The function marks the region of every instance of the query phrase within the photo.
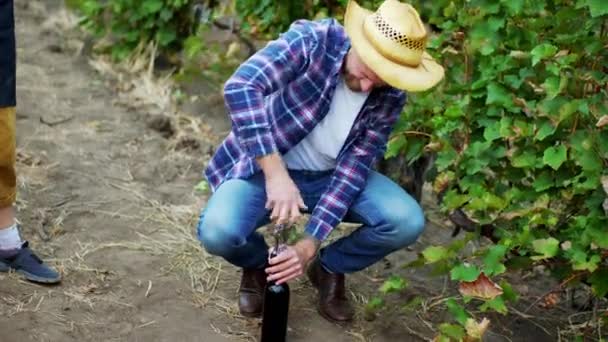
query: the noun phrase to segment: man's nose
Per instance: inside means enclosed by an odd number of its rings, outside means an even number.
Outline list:
[[[373,88],[374,84],[371,80],[367,79],[361,79],[360,81],[360,85],[361,89],[363,92],[367,92],[371,90]]]

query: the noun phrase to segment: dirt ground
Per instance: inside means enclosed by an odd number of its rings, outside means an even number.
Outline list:
[[[195,239],[194,229],[199,211],[208,196],[194,189],[201,179],[201,172],[219,138],[229,128],[217,87],[201,86],[207,90],[178,110],[163,112],[156,106],[137,100],[133,90],[100,71],[105,65],[91,62],[78,35],[66,34],[61,1],[16,1],[18,52],[18,150],[19,186],[18,215],[23,227],[22,234],[44,259],[61,270],[64,280],[59,286],[40,286],[25,282],[13,274],[0,274],[0,342],[49,341],[236,341],[257,339],[260,322],[239,316],[236,304],[239,271],[229,264],[205,254]],[[401,266],[411,260],[428,244],[449,242],[451,230],[438,216],[433,205],[426,201],[429,223],[422,239],[410,249],[394,253],[383,262],[348,278],[350,293],[358,308],[357,320],[350,325],[340,326],[326,322],[315,311],[315,293],[305,279],[293,282],[289,329],[289,341],[414,341],[432,339],[437,333],[430,323],[441,323],[446,316],[439,308],[444,299],[455,292],[456,285],[443,278],[430,278],[427,270],[405,270]],[[537,298],[550,289],[551,284],[542,273],[525,275],[516,287],[523,295],[517,307],[520,314],[482,314],[492,319],[492,330],[487,337],[487,341],[554,341],[560,330],[568,329],[568,320],[586,315],[558,305],[551,310],[544,310],[535,305]],[[395,299],[394,303],[372,322],[364,319],[363,308],[386,277],[393,273],[401,274],[409,280],[409,289]],[[416,296],[423,296],[424,302],[413,310],[400,309],[401,304]]]

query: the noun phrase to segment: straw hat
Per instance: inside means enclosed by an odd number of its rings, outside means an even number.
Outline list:
[[[425,51],[427,38],[427,32],[417,12],[411,5],[402,3],[397,0],[386,0],[374,13],[359,6],[354,0],[350,0],[345,15],[345,28],[353,47],[364,63],[376,73],[383,81],[396,88],[413,92],[426,90],[436,85],[444,77],[444,69]]]

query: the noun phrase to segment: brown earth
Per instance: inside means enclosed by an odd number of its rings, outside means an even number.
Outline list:
[[[160,96],[148,102],[133,89],[138,87],[152,91],[160,89],[141,81],[126,84],[101,61],[89,63],[80,34],[73,31],[59,1],[16,1],[18,52],[18,125],[19,217],[23,227],[22,234],[49,263],[61,270],[65,280],[58,286],[40,286],[25,282],[13,274],[0,274],[0,342],[48,341],[215,341],[256,340],[260,322],[239,316],[235,305],[239,271],[223,261],[205,254],[195,239],[194,230],[199,210],[209,196],[193,189],[201,181],[201,170],[221,135],[229,128],[217,87],[199,80],[199,85],[184,87],[191,92],[196,88],[199,96],[180,108],[159,106]],[[290,341],[412,341],[432,339],[437,333],[435,324],[448,319],[440,304],[455,292],[456,284],[443,277],[429,277],[427,269],[408,270],[401,268],[428,244],[449,242],[451,230],[442,220],[433,204],[426,201],[429,223],[423,238],[410,249],[394,253],[386,261],[348,278],[350,293],[359,310],[354,324],[339,326],[326,322],[315,311],[315,294],[306,279],[293,282],[289,329]],[[552,341],[569,328],[568,318],[581,318],[588,313],[576,313],[563,303],[550,310],[539,308],[534,301],[554,286],[541,271],[512,277],[522,297],[514,309],[521,313],[505,316],[489,313],[478,313],[492,320],[492,330],[487,336],[487,341]],[[388,306],[372,322],[364,319],[364,304],[374,295],[384,279],[394,272],[408,278],[409,286],[404,293],[392,296]],[[409,310],[400,307],[415,296],[422,297],[421,304]],[[340,227],[343,232],[352,227]]]

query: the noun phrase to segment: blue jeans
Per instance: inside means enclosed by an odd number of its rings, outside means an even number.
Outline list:
[[[351,206],[344,219],[345,222],[362,223],[361,227],[347,236],[341,238],[320,250],[320,261],[324,268],[333,273],[352,273],[363,269],[373,264],[392,252],[414,243],[423,231],[425,221],[422,209],[416,201],[399,186],[388,178],[371,170],[366,186]],[[221,256],[229,262],[241,268],[263,268],[266,264],[268,256],[268,247],[263,238],[256,230],[269,222],[270,211],[265,208],[266,198],[264,177],[261,172],[247,179],[234,179],[225,181],[213,194],[201,214],[198,226],[198,236],[204,248],[211,254]],[[307,207],[312,210],[329,184],[332,172],[290,171],[290,175],[298,188]]]

